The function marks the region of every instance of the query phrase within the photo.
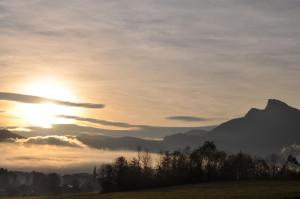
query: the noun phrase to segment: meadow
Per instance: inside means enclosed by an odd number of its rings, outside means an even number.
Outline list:
[[[206,183],[193,185],[189,185],[179,186],[157,189],[141,191],[129,192],[121,192],[105,194],[92,193],[84,194],[76,194],[60,196],[46,197],[40,197],[26,198],[29,199],[154,199],[152,198],[159,199],[218,199],[222,198],[227,199],[231,198],[260,199],[300,199],[300,182],[292,181],[257,181],[255,182],[235,182],[213,183]]]

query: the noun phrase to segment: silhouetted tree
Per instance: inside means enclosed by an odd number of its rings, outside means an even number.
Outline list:
[[[58,174],[54,173],[49,173],[47,177],[48,183],[49,194],[54,195],[60,194],[61,193],[60,184],[60,176]]]
[[[35,193],[39,195],[45,195],[49,194],[48,186],[47,182],[48,182],[47,176],[45,174],[36,172],[34,172],[32,173],[33,177],[33,181],[32,186]]]
[[[99,182],[102,189],[102,192],[109,192],[116,191],[117,189],[116,179],[116,175],[114,167],[112,164],[104,164],[106,165],[102,165],[99,172]]]
[[[299,165],[298,161],[297,161],[296,157],[292,156],[294,155],[289,155],[287,159],[287,162],[295,165]]]
[[[255,170],[255,177],[258,179],[268,179],[270,176],[270,172],[271,174],[270,170],[271,170],[269,166],[265,160],[261,158],[258,158],[254,160]]]
[[[4,188],[8,186],[9,185],[8,172],[6,169],[1,168],[0,171],[0,188]]]
[[[249,155],[241,152],[236,155],[230,155],[227,160],[224,167],[224,171],[227,178],[227,179],[234,180],[238,180],[236,181],[243,180],[253,179],[255,173],[255,169],[253,160],[250,155]]]

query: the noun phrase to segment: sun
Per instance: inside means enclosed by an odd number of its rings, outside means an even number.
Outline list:
[[[28,124],[32,126],[36,126],[46,128],[51,128],[52,124],[66,123],[66,119],[58,117],[58,115],[71,115],[78,114],[78,108],[64,106],[51,103],[43,103],[39,104],[17,104],[16,110],[18,117],[20,117]],[[53,99],[57,100],[68,101],[77,101],[76,97],[73,94],[69,88],[61,82],[56,79],[52,78],[44,78],[46,79],[36,80],[24,85],[20,91],[24,94],[31,95]]]

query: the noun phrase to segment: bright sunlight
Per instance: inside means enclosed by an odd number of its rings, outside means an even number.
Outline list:
[[[70,115],[79,113],[77,108],[71,107],[53,104],[53,103],[46,102],[41,104],[17,104],[16,111],[18,114],[20,116],[30,125],[47,128],[50,128],[52,124],[65,123],[67,119],[60,118],[56,115]],[[71,90],[57,80],[52,78],[45,79],[34,81],[22,87],[22,93],[26,94],[31,95],[53,99],[57,100],[70,101],[76,101],[76,99],[72,93]]]

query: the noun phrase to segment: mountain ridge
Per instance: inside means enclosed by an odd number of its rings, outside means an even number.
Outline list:
[[[216,142],[216,144],[228,151],[246,150],[247,152],[254,153],[262,153],[264,154],[273,151],[279,151],[283,146],[300,142],[300,112],[298,109],[294,108],[279,100],[273,99],[269,99],[265,109],[258,109],[254,108],[250,109],[244,117],[233,119],[221,124],[207,134],[205,138]]]

